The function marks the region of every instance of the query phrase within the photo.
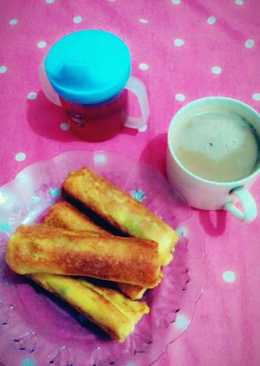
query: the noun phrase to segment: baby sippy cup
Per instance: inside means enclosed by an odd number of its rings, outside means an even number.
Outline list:
[[[101,141],[113,136],[124,126],[142,131],[146,130],[149,113],[149,108],[146,88],[142,81],[135,77],[130,75],[131,68],[129,51],[124,42],[112,33],[100,30],[81,30],[67,35],[57,41],[49,50],[40,67],[40,76],[43,92],[50,101],[66,110],[71,131],[79,137],[89,141]],[[133,117],[128,115],[128,92],[132,92],[136,97],[140,107],[141,117]]]

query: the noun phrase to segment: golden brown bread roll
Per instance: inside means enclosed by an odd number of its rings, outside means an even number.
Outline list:
[[[158,256],[157,245],[155,242],[133,238],[124,238],[113,236],[102,236],[98,233],[88,232],[81,232],[71,231],[42,224],[31,226],[20,226],[10,238],[8,244],[6,254],[6,260],[10,267],[16,272],[20,274],[46,273],[55,274],[60,274],[72,276],[87,276],[117,282],[127,283],[149,288],[156,286],[160,277],[160,265]]]
[[[144,239],[157,241],[158,245],[161,265],[165,265],[169,263],[172,257],[171,253],[177,241],[177,235],[173,229],[140,203],[135,200],[127,194],[121,191],[107,180],[97,175],[86,167],[70,173],[63,183],[63,188],[65,192],[85,205],[103,218],[110,222],[111,224],[134,237]]]
[[[33,274],[30,278],[42,287],[66,301],[75,309],[104,330],[113,338],[121,342],[134,330],[136,324],[145,314],[149,313],[149,307],[143,302],[131,301],[118,292],[114,290],[94,285],[86,281],[71,278],[64,276],[49,274]]]
[[[114,290],[94,285],[89,282],[71,278],[66,276],[47,274],[34,274],[29,277],[42,287],[66,301],[74,308],[109,334],[112,338],[121,342],[133,331],[136,324],[143,316],[149,312],[149,307],[143,302],[130,301],[118,292]],[[107,232],[93,223],[93,222],[67,202],[58,202],[52,206],[45,217],[44,222],[49,225],[77,231],[93,231],[108,234]]]
[[[47,214],[44,219],[44,223],[45,223],[54,227],[58,227],[75,231],[93,231],[99,233],[106,234],[104,235],[109,235],[109,233],[103,229],[92,222],[87,216],[83,214],[75,208],[70,204],[64,201],[60,202],[56,202],[49,210]]]
[[[44,222],[45,223],[52,226],[57,227],[65,228],[71,230],[79,231],[83,231],[90,230],[96,232],[101,232],[102,234],[109,235],[109,233],[93,223],[88,217],[82,214],[75,208],[67,202],[58,202],[53,205],[50,209],[45,217]],[[119,289],[126,295],[130,298],[134,300],[141,299],[146,289],[139,286],[132,285],[126,284],[118,284]]]

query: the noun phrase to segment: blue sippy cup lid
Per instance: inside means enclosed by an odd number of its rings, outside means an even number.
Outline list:
[[[124,42],[112,33],[100,30],[83,30],[71,33],[58,40],[50,49],[45,59],[44,64],[46,74],[49,81],[55,91],[67,101],[83,104],[96,104],[107,100],[118,94],[125,86],[130,74],[130,56],[129,51]]]

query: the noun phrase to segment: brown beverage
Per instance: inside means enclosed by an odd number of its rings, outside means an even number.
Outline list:
[[[191,172],[196,175],[209,180],[221,182],[239,180],[251,174],[254,170],[259,157],[259,141],[255,130],[249,123],[240,116],[234,113],[208,112],[202,114],[198,114],[191,118],[177,125],[173,139],[173,147],[177,157],[182,164]]]

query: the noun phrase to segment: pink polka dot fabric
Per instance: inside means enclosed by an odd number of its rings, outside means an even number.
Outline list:
[[[260,24],[259,20],[260,2],[256,0],[222,0],[214,1],[192,0],[36,0],[13,0],[0,2],[0,38],[1,42],[0,65],[1,104],[0,113],[0,149],[1,169],[0,184],[5,184],[27,165],[69,150],[106,150],[123,155],[134,160],[149,163],[164,172],[167,130],[170,119],[179,108],[194,99],[205,96],[216,95],[230,96],[241,100],[260,110]],[[178,366],[256,366],[260,364],[259,338],[260,334],[260,298],[258,289],[260,276],[260,247],[259,243],[260,223],[259,216],[252,224],[243,224],[223,213],[194,211],[198,218],[198,222],[204,233],[206,249],[204,265],[197,274],[205,279],[204,292],[194,314],[182,314],[179,318],[179,327],[190,323],[188,330],[170,347],[157,364],[163,366],[173,365]],[[40,88],[38,73],[39,66],[50,45],[63,35],[76,30],[101,28],[115,33],[127,43],[131,51],[133,75],[142,79],[148,88],[151,110],[148,130],[140,134],[126,129],[113,138],[101,143],[89,143],[78,140],[70,134],[66,116],[60,108],[47,102]],[[251,188],[256,200],[260,201],[260,180]]]

